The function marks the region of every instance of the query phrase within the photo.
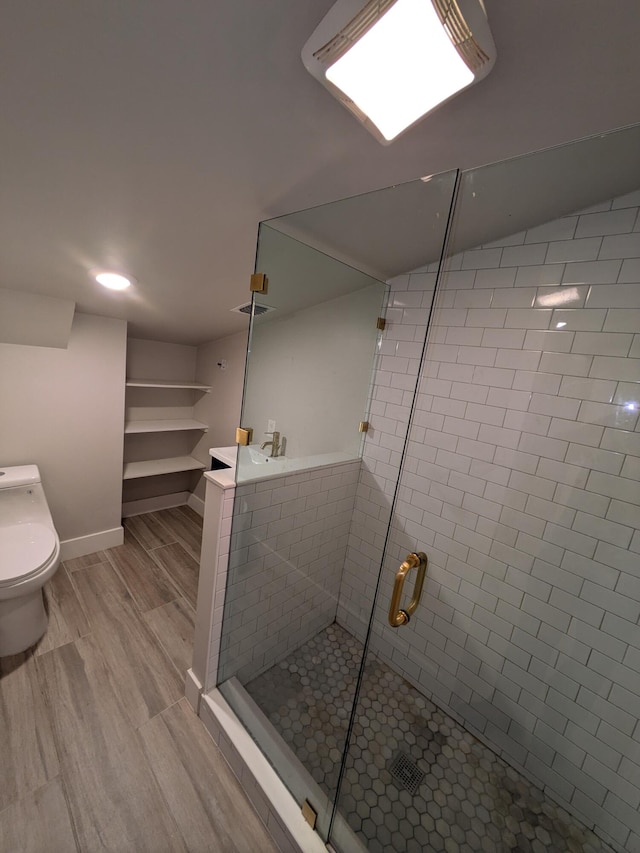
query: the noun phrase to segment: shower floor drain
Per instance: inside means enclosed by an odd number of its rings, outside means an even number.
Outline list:
[[[413,760],[403,751],[398,751],[389,766],[389,771],[394,779],[405,789],[412,795],[417,794],[420,785],[425,777],[425,773],[421,771]]]

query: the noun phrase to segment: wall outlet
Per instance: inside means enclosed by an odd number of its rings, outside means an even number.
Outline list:
[[[276,428],[276,421],[273,419],[269,419],[267,423],[267,432],[274,432]]]

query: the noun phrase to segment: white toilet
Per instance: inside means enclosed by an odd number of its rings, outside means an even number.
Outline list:
[[[60,564],[60,542],[52,520],[36,464],[12,467],[0,468],[0,657],[16,654],[27,649],[39,640],[46,631],[48,618],[44,607],[43,586],[54,574]]]

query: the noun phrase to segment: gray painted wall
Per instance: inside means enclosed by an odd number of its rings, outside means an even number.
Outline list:
[[[38,464],[52,515],[61,540],[74,539],[121,527],[121,509],[126,321],[76,313],[67,349],[0,344],[0,398],[2,402],[0,421],[0,459],[3,465]]]

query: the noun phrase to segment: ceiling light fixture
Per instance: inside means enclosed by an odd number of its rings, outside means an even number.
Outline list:
[[[132,278],[110,271],[100,271],[92,273],[97,282],[109,289],[116,290],[124,290],[131,286],[132,282]]]
[[[486,76],[495,62],[496,52],[482,0],[368,0],[338,0],[313,33],[303,49],[302,58],[307,70],[327,88],[385,145],[447,99]]]

